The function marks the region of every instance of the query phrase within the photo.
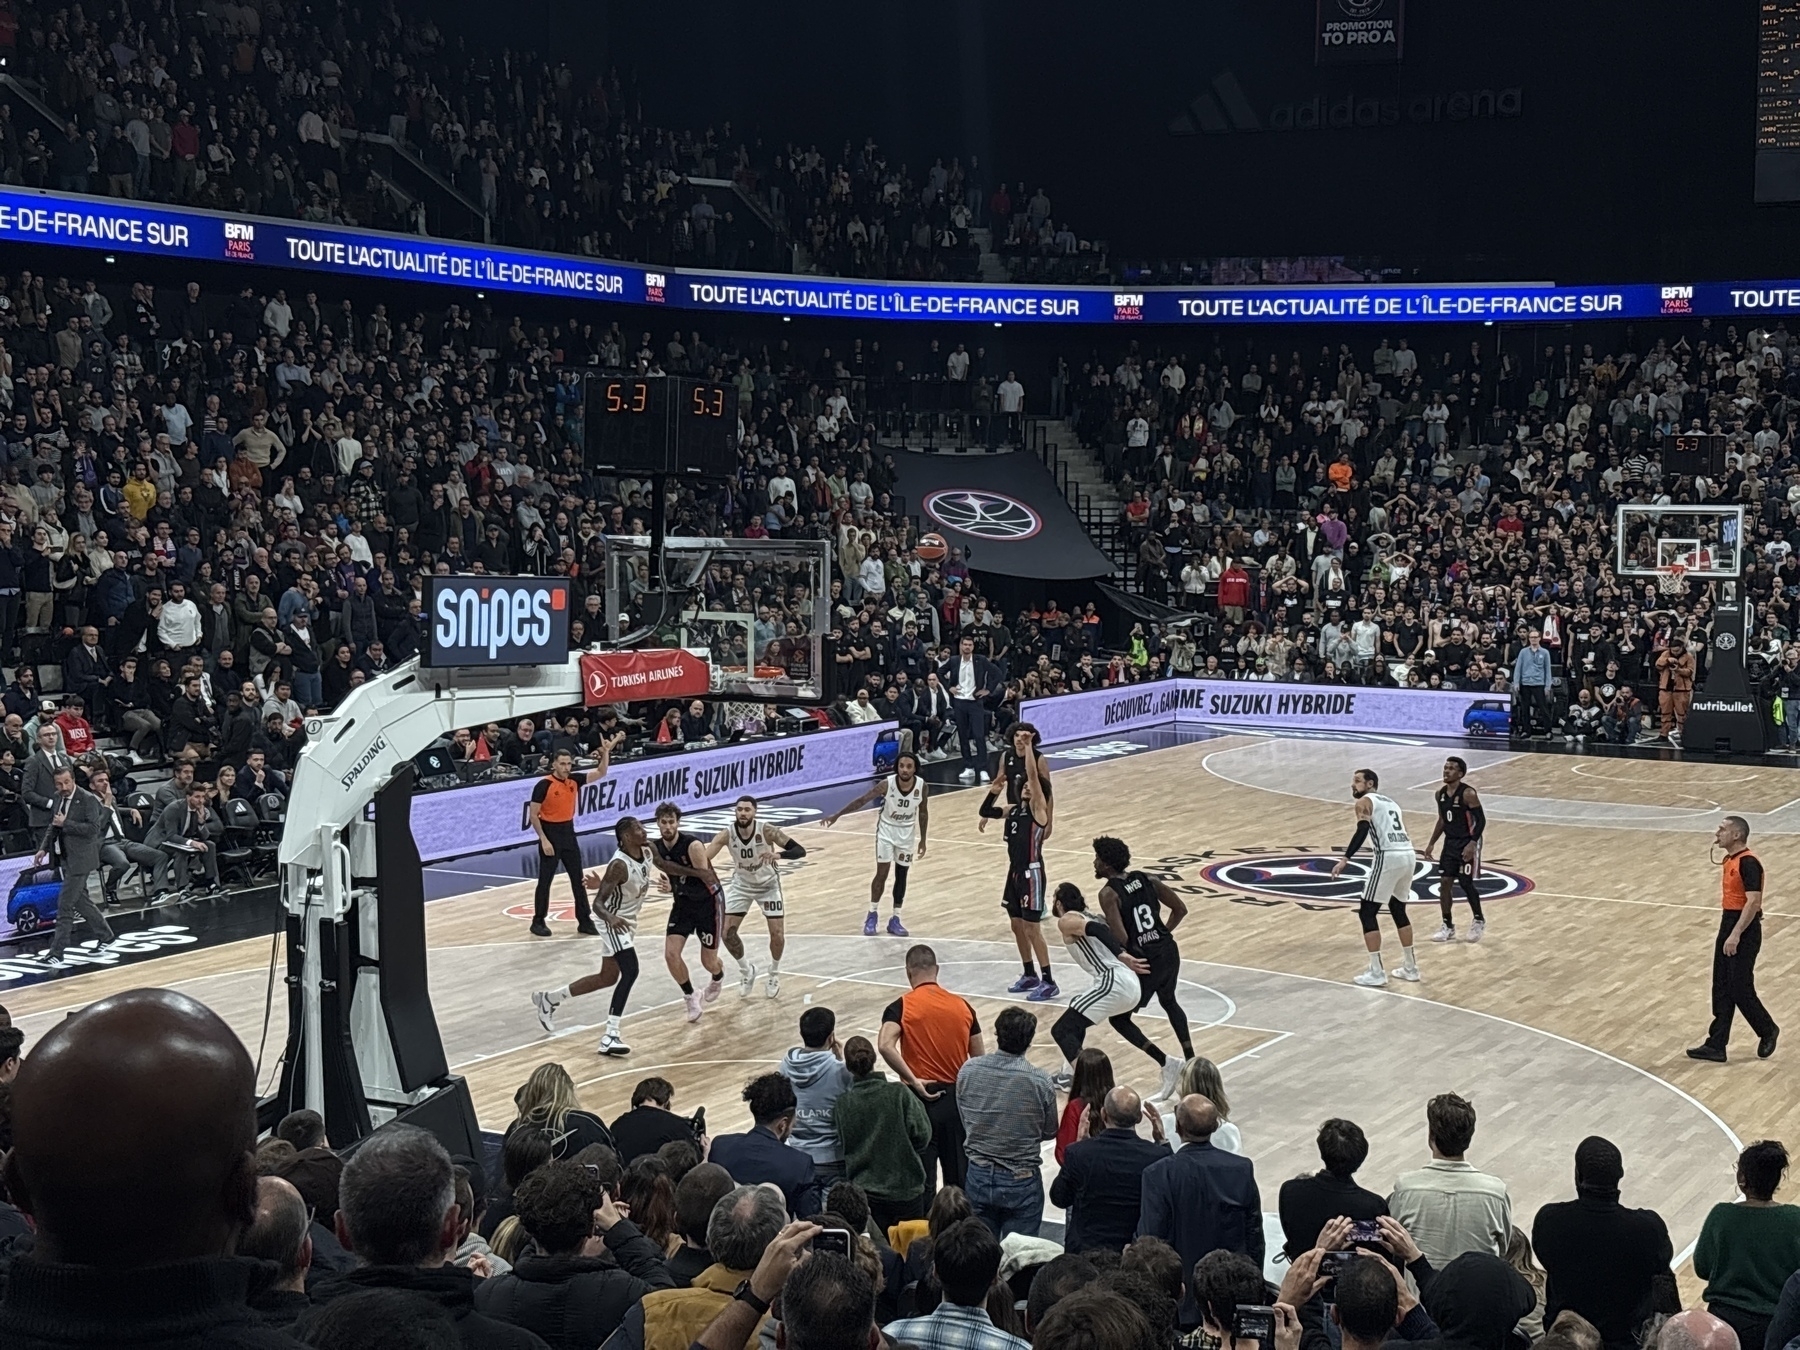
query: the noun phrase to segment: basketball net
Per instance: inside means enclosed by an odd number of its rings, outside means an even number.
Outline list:
[[[1660,592],[1665,595],[1677,595],[1684,594],[1687,586],[1686,577],[1688,569],[1684,563],[1674,563],[1658,569],[1657,581]]]

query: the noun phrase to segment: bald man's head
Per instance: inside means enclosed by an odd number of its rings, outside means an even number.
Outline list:
[[[36,1252],[42,1259],[123,1269],[230,1251],[239,1231],[253,1220],[255,1204],[253,1066],[241,1042],[213,1012],[183,994],[146,988],[106,998],[64,1020],[40,1038],[13,1084],[14,1147],[7,1159],[4,1179],[15,1203],[36,1221]]]
[[[236,1247],[237,1254],[273,1262],[281,1269],[280,1286],[303,1293],[306,1273],[311,1264],[312,1248],[309,1231],[310,1215],[304,1199],[291,1183],[280,1177],[264,1176],[258,1179],[254,1220],[241,1236]]]
[[[1102,1117],[1107,1127],[1134,1128],[1142,1116],[1142,1104],[1140,1095],[1134,1089],[1120,1086],[1107,1091],[1102,1106]]]
[[[1731,1326],[1712,1314],[1697,1309],[1679,1313],[1667,1319],[1658,1333],[1656,1350],[1740,1350],[1739,1337]]]
[[[1179,1101],[1175,1115],[1175,1121],[1178,1134],[1184,1141],[1197,1142],[1208,1140],[1217,1130],[1219,1123],[1217,1107],[1207,1098],[1198,1094],[1190,1094]]]

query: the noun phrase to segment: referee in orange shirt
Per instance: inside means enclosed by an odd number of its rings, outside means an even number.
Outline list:
[[[1766,1059],[1775,1052],[1779,1029],[1756,993],[1753,969],[1762,944],[1762,912],[1765,880],[1762,862],[1748,850],[1749,826],[1741,816],[1726,816],[1716,831],[1714,843],[1726,853],[1722,866],[1722,915],[1714,952],[1712,975],[1712,1020],[1705,1043],[1686,1051],[1690,1058],[1724,1063],[1734,1014],[1740,1010],[1758,1039],[1757,1056]]]
[[[931,1125],[932,1141],[922,1159],[927,1176],[926,1201],[936,1192],[935,1169],[941,1165],[944,1187],[965,1185],[964,1129],[956,1097],[956,1079],[965,1060],[985,1053],[980,1025],[973,1007],[966,1000],[944,989],[938,982],[939,967],[933,949],[920,943],[906,951],[905,970],[911,989],[885,1008],[879,1035],[879,1053],[900,1079],[922,1099]]]
[[[598,764],[578,778],[573,772],[573,752],[565,748],[552,752],[549,774],[536,784],[528,809],[528,821],[539,843],[539,866],[530,933],[544,938],[553,935],[546,921],[552,880],[559,865],[567,872],[574,899],[578,933],[598,936],[591,914],[583,876],[583,864],[574,823],[580,787],[606,774],[612,745],[604,741],[598,750]]]

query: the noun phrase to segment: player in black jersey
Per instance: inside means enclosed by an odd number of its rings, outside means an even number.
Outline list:
[[[1103,836],[1093,840],[1095,877],[1103,883],[1098,898],[1108,926],[1128,953],[1145,961],[1149,971],[1139,976],[1141,1010],[1153,996],[1160,1002],[1182,1047],[1184,1059],[1194,1058],[1189,1022],[1176,994],[1181,972],[1180,951],[1171,931],[1187,917],[1186,903],[1166,885],[1140,871],[1131,870],[1129,846],[1117,838]],[[1164,1063],[1161,1088],[1150,1100],[1165,1100],[1174,1090],[1182,1065],[1172,1060]],[[1166,922],[1161,911],[1168,910]]]
[[[987,791],[986,801],[992,804],[1003,790],[1009,805],[1017,805],[1026,777],[1027,761],[1035,763],[1039,782],[1050,813],[1050,820],[1046,825],[1046,832],[1054,823],[1054,802],[1047,760],[1038,747],[1040,738],[1037,729],[1030,723],[1016,722],[1009,731],[1007,746],[999,752],[991,785]]]
[[[1052,976],[1049,954],[1042,927],[1049,905],[1041,851],[1050,821],[1049,795],[1038,775],[1036,761],[1027,759],[1018,801],[1003,812],[988,795],[979,808],[978,830],[984,830],[988,819],[1003,818],[1009,865],[1002,903],[1009,918],[1023,967],[1023,975],[1009,987],[1009,992],[1024,992],[1030,1001],[1041,1002],[1056,998],[1061,993]]]
[[[704,1004],[716,1001],[722,989],[723,966],[717,950],[724,919],[724,903],[720,884],[706,856],[706,843],[680,830],[681,810],[676,804],[664,802],[656,811],[658,835],[652,844],[651,861],[656,868],[670,879],[674,897],[665,937],[665,964],[684,994],[688,1022],[699,1021]],[[701,963],[711,978],[704,992],[695,992],[683,954],[688,936],[699,936]]]
[[[1443,786],[1436,791],[1437,821],[1422,855],[1428,862],[1440,837],[1445,840],[1439,867],[1439,892],[1442,926],[1433,936],[1433,942],[1452,942],[1456,936],[1453,912],[1454,890],[1460,881],[1473,915],[1468,941],[1480,942],[1485,932],[1485,920],[1478,888],[1482,840],[1485,829],[1485,812],[1475,787],[1465,781],[1468,766],[1461,757],[1449,756],[1443,769]]]

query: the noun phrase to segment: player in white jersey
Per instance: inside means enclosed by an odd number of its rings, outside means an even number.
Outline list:
[[[899,916],[905,898],[910,865],[925,856],[928,825],[927,787],[918,776],[918,761],[911,752],[902,752],[896,759],[895,772],[821,822],[829,828],[843,815],[880,801],[875,837],[876,868],[871,885],[871,901],[863,931],[865,936],[877,935],[879,909],[891,866],[895,873],[893,913],[885,929],[890,936],[909,936]]]
[[[706,849],[709,862],[722,850],[728,850],[734,866],[723,886],[725,919],[724,944],[737,963],[742,996],[749,997],[758,974],[757,964],[747,960],[739,929],[753,902],[761,909],[769,928],[770,966],[765,987],[766,997],[776,998],[780,985],[780,962],[785,949],[784,904],[778,860],[804,858],[806,850],[779,828],[758,822],[756,799],[747,795],[736,800],[733,824],[717,834]]]
[[[640,969],[634,939],[641,908],[654,880],[647,833],[637,818],[625,816],[614,825],[618,848],[605,870],[587,874],[586,887],[593,892],[604,955],[600,972],[577,980],[560,989],[534,992],[532,999],[545,1032],[554,1032],[554,1013],[561,1002],[610,987],[614,990],[605,1032],[597,1050],[602,1054],[621,1057],[630,1053],[620,1034],[620,1023]]]
[[[1063,1070],[1053,1081],[1066,1089],[1089,1027],[1106,1020],[1129,1042],[1147,1054],[1161,1067],[1175,1062],[1146,1037],[1131,1019],[1143,997],[1139,977],[1150,973],[1149,963],[1125,950],[1103,915],[1089,911],[1085,896],[1072,882],[1058,884],[1051,903],[1058,931],[1074,963],[1088,973],[1092,982],[1088,989],[1074,996],[1052,1028],[1052,1036],[1065,1058]]]
[[[1378,792],[1379,778],[1373,769],[1358,769],[1352,777],[1353,812],[1358,825],[1342,859],[1333,867],[1332,878],[1338,878],[1366,840],[1373,846],[1359,916],[1369,957],[1369,969],[1353,978],[1355,983],[1367,987],[1386,986],[1389,977],[1382,964],[1379,919],[1380,905],[1386,901],[1402,948],[1402,965],[1394,974],[1400,979],[1416,982],[1420,979],[1413,944],[1413,932],[1405,905],[1411,895],[1417,859],[1398,804]]]

